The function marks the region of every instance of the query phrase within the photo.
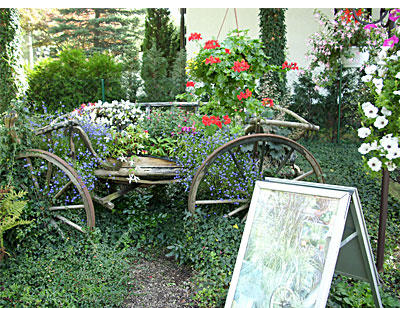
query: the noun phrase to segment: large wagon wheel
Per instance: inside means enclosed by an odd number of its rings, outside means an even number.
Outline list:
[[[30,149],[18,156],[18,158],[21,162],[21,168],[25,168],[28,174],[26,184],[24,188],[32,197],[44,203],[45,207],[44,211],[46,216],[48,216],[52,224],[60,228],[54,218],[82,232],[85,225],[91,228],[95,226],[95,216],[93,204],[88,190],[75,170],[62,159],[54,154],[40,149]]]
[[[295,180],[309,180],[322,183],[324,182],[322,170],[313,155],[305,147],[290,139],[282,136],[271,134],[252,134],[237,138],[221,146],[208,156],[193,177],[189,193],[188,204],[189,211],[194,213],[197,206],[208,212],[221,212],[228,217],[248,209],[250,202],[253,188],[256,180],[260,180],[266,177],[277,177]]]

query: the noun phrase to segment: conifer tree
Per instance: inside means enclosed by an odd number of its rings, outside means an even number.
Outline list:
[[[142,45],[143,57],[143,63],[141,72],[141,76],[144,82],[144,91],[146,95],[143,101],[173,101],[176,95],[183,92],[184,88],[183,82],[185,75],[184,70],[186,59],[184,52],[180,53],[180,38],[178,30],[173,24],[170,18],[170,13],[169,9],[163,8],[151,8],[146,10],[145,31],[144,41]]]
[[[69,44],[75,48],[81,48],[90,53],[110,51],[114,56],[121,55],[128,50],[137,50],[136,45],[136,41],[141,37],[140,22],[139,15],[143,13],[143,10],[104,8],[73,8],[69,9],[60,9],[61,16],[54,20],[59,23],[55,26],[51,27],[49,31],[55,35],[54,40],[59,46]]]

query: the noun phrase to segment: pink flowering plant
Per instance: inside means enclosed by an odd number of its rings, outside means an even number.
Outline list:
[[[318,85],[324,87],[336,82],[341,61],[340,57],[353,58],[349,50],[350,47],[356,46],[363,52],[368,51],[371,57],[376,55],[377,48],[383,44],[383,40],[386,30],[381,26],[370,24],[365,27],[355,19],[351,9],[344,9],[339,11],[331,18],[316,9],[314,12],[314,16],[322,27],[321,31],[314,34],[309,38],[308,46],[309,46],[307,57],[310,61],[310,68],[314,70],[320,69],[320,72],[315,74],[313,80]],[[365,21],[365,13],[363,8],[356,11],[356,15]]]
[[[204,114],[222,117],[226,115],[232,117],[239,116],[243,118],[247,116],[260,115],[264,112],[273,111],[269,108],[264,106],[261,99],[257,97],[257,88],[258,80],[266,73],[270,71],[286,72],[292,70],[288,67],[268,65],[268,57],[264,54],[261,41],[257,39],[251,39],[247,34],[248,30],[240,31],[234,30],[221,43],[217,40],[205,40],[203,44],[200,40],[201,36],[192,34],[188,39],[198,41],[199,51],[193,59],[189,60],[187,69],[190,80],[187,85],[185,94],[178,96],[188,101],[208,101],[199,108]]]
[[[400,131],[400,48],[398,43],[400,34],[400,26],[398,22],[394,29],[394,35],[390,37],[386,36],[386,39],[381,47],[375,60],[365,67],[365,76],[361,78],[369,88],[374,97],[374,101],[363,103],[360,108],[362,115],[362,127],[358,129],[358,136],[364,141],[361,145],[358,150],[362,155],[368,169],[375,173],[385,168],[389,171],[393,171],[400,166],[400,149],[399,145]],[[400,9],[395,9],[391,11],[391,17],[397,20],[400,15]]]

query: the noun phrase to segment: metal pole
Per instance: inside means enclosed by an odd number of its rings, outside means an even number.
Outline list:
[[[384,254],[385,236],[386,226],[388,211],[388,204],[389,182],[389,173],[386,167],[382,171],[381,199],[380,209],[379,224],[378,238],[377,251],[377,262],[376,264],[378,272],[383,272]]]
[[[341,62],[340,65],[340,69],[339,86],[338,104],[338,119],[337,136],[337,143],[340,143],[340,128],[341,110],[341,106],[342,82],[342,69],[343,67]]]
[[[102,96],[102,101],[105,102],[105,92],[104,83],[104,79],[101,79]]]

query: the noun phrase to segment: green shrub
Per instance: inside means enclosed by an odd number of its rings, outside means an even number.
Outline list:
[[[62,104],[66,106],[65,111],[71,111],[78,105],[89,102],[93,102],[102,99],[101,79],[104,79],[106,99],[110,101],[125,98],[125,94],[121,86],[122,66],[114,60],[112,56],[104,54],[95,54],[91,57],[87,58],[82,50],[76,49],[66,49],[59,54],[56,58],[48,58],[39,62],[27,73],[29,85],[27,92],[28,100],[35,103],[39,104],[43,102],[47,105],[50,112],[54,112]]]

